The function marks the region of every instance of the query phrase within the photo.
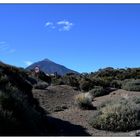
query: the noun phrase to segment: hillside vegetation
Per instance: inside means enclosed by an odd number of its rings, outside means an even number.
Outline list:
[[[31,78],[29,73],[23,69],[21,68],[17,68],[13,66],[7,65],[1,62],[0,65],[0,135],[39,135],[46,134],[48,131],[46,126],[44,125],[47,125],[46,118],[45,119],[46,112],[39,106],[39,102],[33,97],[32,90],[33,85],[31,83]]]
[[[31,136],[31,135],[44,136],[56,136],[87,136],[91,135],[95,136],[97,133],[103,135],[101,130],[116,132],[127,132],[132,130],[136,130],[140,128],[140,91],[140,68],[114,69],[110,67],[109,68],[101,69],[97,72],[77,74],[73,73],[69,73],[63,76],[59,75],[51,76],[46,75],[42,70],[37,74],[33,71],[26,70],[22,68],[19,68],[9,65],[0,62],[0,136],[18,135]],[[87,128],[87,131],[84,129]],[[98,129],[99,131],[95,130]]]
[[[92,90],[95,92],[95,96],[105,95],[106,94],[110,92],[110,90],[117,89],[123,89],[133,91],[140,91],[139,87],[140,83],[140,68],[134,68],[120,69],[116,69],[109,67],[108,68],[102,69],[100,69],[96,72],[87,73],[77,74],[71,73],[67,74],[64,76],[58,76],[55,78],[53,78],[53,84],[58,85],[62,85],[64,84],[72,86],[76,88],[79,90],[86,92]],[[97,93],[97,87],[99,89],[100,86],[100,90],[103,93]],[[102,88],[104,89],[101,90],[101,87]]]

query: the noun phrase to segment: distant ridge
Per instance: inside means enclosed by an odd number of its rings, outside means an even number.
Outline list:
[[[65,66],[58,64],[46,58],[47,59],[45,59],[41,61],[36,62],[27,67],[26,69],[29,70],[33,69],[37,66],[39,66],[42,71],[46,73],[51,74],[57,72],[58,74],[63,76],[64,75],[68,73],[73,73],[77,74],[79,73],[75,71],[65,67]]]

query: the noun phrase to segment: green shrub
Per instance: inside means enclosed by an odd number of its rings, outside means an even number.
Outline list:
[[[88,109],[92,107],[92,100],[93,98],[90,94],[82,93],[80,94],[75,97],[76,103],[81,109]]]
[[[39,106],[39,102],[36,100],[38,99],[33,98],[32,90],[32,86],[30,80],[26,71],[23,72],[19,69],[11,66],[5,65],[0,65],[0,135],[7,135],[5,136],[13,135],[17,136],[18,135],[41,135],[46,132],[47,128],[45,122],[46,124],[45,111]]]
[[[64,85],[64,82],[61,77],[59,78],[54,78],[56,77],[52,78],[52,84],[55,85]]]
[[[82,91],[86,91],[86,92],[92,89],[94,86],[91,80],[89,79],[82,79],[80,82],[80,88]]]
[[[93,85],[100,86],[101,86],[105,88],[106,87],[110,86],[110,82],[112,81],[112,78],[108,77],[100,77],[96,76],[98,77],[93,77],[91,78],[93,83],[95,84]]]
[[[25,96],[23,92],[14,87],[9,87],[9,86],[4,90],[6,91],[0,91],[0,130],[0,134],[7,135],[40,135],[42,130],[41,125],[43,124],[42,120],[43,120],[41,113],[37,107],[37,104],[33,104],[32,100],[30,98],[29,100],[26,94]]]
[[[140,104],[140,97],[133,97],[132,100],[134,102],[137,104]]]
[[[122,85],[122,81],[120,80],[113,80],[110,84],[111,87],[121,89]]]
[[[68,74],[64,76],[62,80],[63,80],[64,84],[74,87],[80,88],[79,87],[79,83],[76,77],[76,75],[70,75],[72,74],[68,75]]]
[[[7,76],[5,75],[1,75],[0,78],[0,88],[4,88],[7,83],[8,85],[9,81],[9,80]]]
[[[109,103],[99,110],[100,113],[92,118],[91,117],[90,123],[92,126],[98,129],[113,131],[127,131],[136,129],[140,127],[139,112],[140,111],[138,106],[133,102],[128,101],[128,100],[123,99],[117,102],[113,101],[114,102]]]
[[[126,79],[123,83],[122,89],[123,88],[124,90],[133,91],[140,91],[140,80],[139,79],[135,80],[133,79],[131,80],[127,80],[126,82]]]
[[[103,88],[104,87],[96,86],[91,90],[88,92],[95,97],[97,97],[105,95],[106,92],[105,91]]]
[[[2,110],[4,109],[0,108],[0,133],[2,137],[2,135],[6,135],[6,136],[15,134],[15,129],[18,134],[19,127],[19,124],[16,118],[14,117],[13,112],[6,110]]]

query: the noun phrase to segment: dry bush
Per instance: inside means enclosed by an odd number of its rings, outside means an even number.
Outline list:
[[[75,97],[76,103],[81,109],[88,109],[92,107],[93,106],[92,103],[93,98],[90,94],[86,93],[88,94],[84,93],[82,93],[80,94]]]
[[[120,80],[113,80],[112,82],[111,80],[110,86],[116,88],[121,89],[122,85],[122,81]]]
[[[88,92],[95,97],[97,97],[102,96],[106,94],[105,89],[104,91],[103,87],[99,86],[96,86],[91,90]]]
[[[140,120],[139,115],[140,111],[138,106],[134,102],[126,100],[127,99],[121,99],[120,101],[116,102],[114,101],[107,104],[103,107],[99,109],[99,114],[95,116],[90,119],[90,124],[94,127],[98,129],[113,131],[127,131],[136,129],[140,127]]]
[[[132,91],[140,91],[140,80],[139,79],[135,80],[133,79],[131,80],[126,80],[123,82],[123,86],[121,87],[125,90]]]

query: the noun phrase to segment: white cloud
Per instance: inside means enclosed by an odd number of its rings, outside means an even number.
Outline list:
[[[55,29],[54,23],[52,22],[46,22],[45,25],[45,27],[48,27],[52,29]]]
[[[46,22],[45,26],[49,26],[53,25],[53,22]]]
[[[10,47],[10,46],[7,42],[3,41],[0,41],[0,52],[2,52],[6,54],[8,53],[9,54],[14,53],[16,50]]]
[[[57,25],[61,25],[61,28],[60,26],[59,31],[69,31],[73,25],[73,23],[66,20],[61,20],[63,21],[59,21],[58,20]]]
[[[24,64],[27,66],[31,65],[33,62],[29,61],[24,61]]]
[[[74,24],[73,23],[68,21],[69,20],[60,20],[62,21],[58,21],[55,23],[51,22],[47,22],[45,23],[45,27],[52,29],[57,29],[59,31],[69,31]]]

